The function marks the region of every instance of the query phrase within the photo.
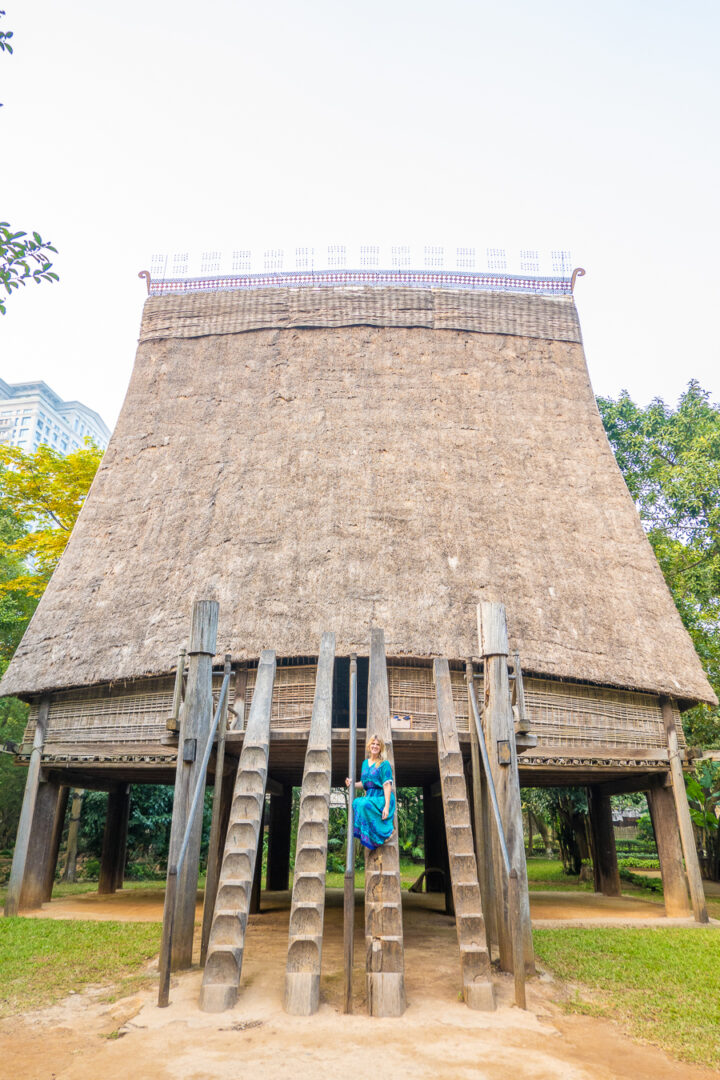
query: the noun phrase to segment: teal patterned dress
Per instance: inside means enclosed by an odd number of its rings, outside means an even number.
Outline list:
[[[396,800],[394,791],[391,790],[388,818],[383,821],[382,814],[385,803],[384,783],[393,781],[391,765],[385,760],[371,765],[366,758],[362,765],[361,780],[366,793],[364,797],[358,797],[353,800],[354,826],[354,834],[366,848],[372,850],[386,842],[393,832]]]

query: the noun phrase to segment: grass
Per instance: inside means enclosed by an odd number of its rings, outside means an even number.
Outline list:
[[[717,961],[720,938],[715,930],[670,927],[659,929],[633,928],[571,928],[534,930],[536,955],[557,977],[580,987],[581,992],[564,1005],[569,1011],[620,1020],[633,1036],[648,1040],[680,1058],[712,1068],[720,1068],[720,965]],[[590,992],[586,998],[581,996],[582,991]]]
[[[161,925],[157,923],[127,923],[16,918],[0,919],[0,1018],[55,1003],[73,990],[78,991],[89,985],[115,983],[136,979],[145,963],[159,952]]]

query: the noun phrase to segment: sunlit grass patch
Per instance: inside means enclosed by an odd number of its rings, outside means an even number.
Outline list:
[[[720,934],[714,929],[662,928],[582,928],[538,929],[533,932],[537,957],[561,979],[581,987],[581,995],[564,1004],[571,1011],[620,1019],[632,1034],[647,1040],[686,1060],[716,1068],[720,1066]],[[591,1000],[583,1000],[582,987],[592,990]]]
[[[143,964],[159,952],[161,925],[157,923],[129,923],[17,918],[0,919],[0,1017],[15,1014],[54,1003],[73,990],[78,991],[89,985],[111,983],[139,973]]]

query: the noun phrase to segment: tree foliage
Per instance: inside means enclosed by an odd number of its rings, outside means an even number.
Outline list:
[[[13,229],[9,223],[2,221],[0,225],[0,284],[8,295],[31,282],[38,284],[44,281],[50,282],[60,280],[53,268],[49,253],[57,253],[56,248],[36,232],[29,235],[24,231]],[[13,47],[9,40],[14,36],[12,31],[0,30],[0,53],[13,54]],[[7,314],[4,299],[0,294],[0,314]],[[0,17],[5,16],[5,11],[0,11]]]
[[[682,619],[692,639],[713,688],[720,694],[720,407],[696,381],[691,381],[674,410],[658,398],[645,408],[634,403],[626,391],[616,400],[598,397],[598,404],[608,438]],[[697,745],[720,745],[720,710],[701,705],[683,716],[688,741]]]
[[[21,533],[3,547],[9,560],[17,560],[18,572],[5,582],[0,581],[0,598],[8,593],[21,594],[36,599],[41,596],[66,544],[102,457],[102,451],[87,439],[85,446],[65,457],[48,446],[40,446],[36,451],[28,453],[17,447],[0,446],[0,505],[21,528]]]

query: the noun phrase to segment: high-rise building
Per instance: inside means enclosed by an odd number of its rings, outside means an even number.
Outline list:
[[[34,451],[41,445],[47,445],[65,455],[81,447],[85,438],[90,437],[102,449],[106,449],[111,432],[98,414],[79,401],[64,401],[45,383],[41,381],[8,384],[0,378],[0,442],[16,446],[26,451]]]

